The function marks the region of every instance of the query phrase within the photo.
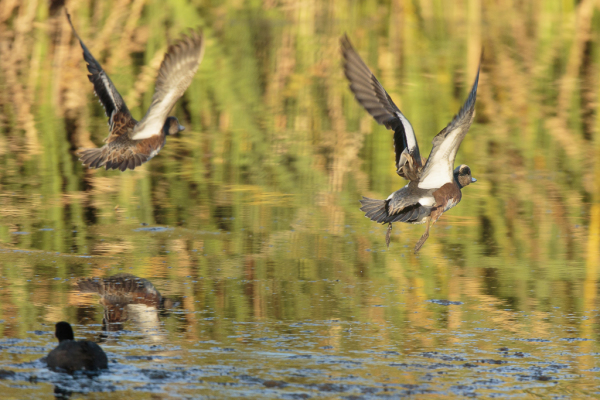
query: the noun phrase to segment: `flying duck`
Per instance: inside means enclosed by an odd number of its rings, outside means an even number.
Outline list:
[[[55,330],[55,337],[59,340],[59,345],[49,353],[45,360],[49,368],[53,370],[63,370],[68,372],[72,372],[78,370],[84,370],[93,371],[108,368],[108,363],[107,356],[99,345],[93,342],[85,340],[75,341],[73,330],[70,324],[64,321],[56,323]]]
[[[416,137],[411,124],[398,108],[385,90],[354,49],[346,35],[341,38],[344,72],[350,83],[350,88],[358,101],[378,123],[394,131],[394,144],[396,168],[397,174],[410,181],[407,185],[393,193],[386,200],[379,200],[362,197],[360,210],[365,212],[366,217],[378,223],[389,224],[386,236],[386,244],[389,248],[392,223],[399,222],[418,224],[427,223],[425,232],[417,243],[414,250],[416,255],[429,236],[429,228],[440,218],[442,214],[458,204],[462,198],[461,189],[477,180],[471,176],[471,169],[463,164],[454,169],[454,162],[459,147],[474,119],[476,96],[480,67],[469,95],[459,112],[449,124],[433,138],[431,152],[427,160],[421,157]]]
[[[95,93],[103,106],[109,121],[109,135],[105,140],[106,144],[102,148],[82,149],[78,152],[83,165],[93,168],[118,169],[122,171],[128,169],[132,170],[151,159],[164,147],[167,135],[173,135],[185,129],[175,117],[168,115],[177,101],[189,86],[201,62],[204,52],[204,40],[200,30],[192,31],[189,36],[185,36],[169,48],[160,66],[150,106],[141,121],[136,121],[132,116],[123,99],[108,76],[99,63],[92,55],[77,33],[71,21],[70,15],[66,13],[69,23],[83,50],[83,56],[89,72],[88,79],[93,83]]]

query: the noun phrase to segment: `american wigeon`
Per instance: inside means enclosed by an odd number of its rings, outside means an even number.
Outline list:
[[[417,224],[427,223],[427,229],[414,248],[416,254],[429,236],[429,229],[443,214],[461,201],[461,189],[477,180],[472,178],[470,168],[463,164],[454,169],[454,162],[458,149],[474,118],[476,97],[479,75],[479,69],[469,96],[456,116],[443,130],[434,137],[432,150],[427,161],[421,157],[415,133],[409,121],[400,111],[391,98],[354,49],[346,35],[341,38],[342,53],[344,60],[344,72],[350,83],[350,88],[358,101],[373,117],[377,122],[394,131],[394,142],[396,169],[398,175],[410,181],[407,185],[393,193],[385,200],[379,200],[363,197],[361,210],[365,212],[365,216],[378,223],[389,224],[386,236],[386,243],[389,248],[390,236],[393,222],[403,222]]]
[[[70,324],[64,321],[56,324],[55,329],[55,337],[59,340],[59,345],[49,353],[45,360],[49,368],[55,370],[63,370],[68,372],[72,372],[78,370],[84,370],[93,371],[108,368],[108,360],[106,355],[100,346],[93,342],[85,340],[79,341],[74,341],[74,334]]]
[[[83,54],[89,72],[88,79],[93,83],[95,93],[103,106],[109,119],[110,134],[105,140],[106,144],[100,148],[79,150],[79,155],[83,164],[91,168],[119,169],[123,171],[137,167],[154,157],[165,145],[167,135],[173,135],[183,130],[176,117],[167,117],[175,104],[189,86],[201,62],[204,52],[204,40],[200,30],[191,32],[190,36],[185,36],[169,48],[160,66],[150,106],[141,121],[135,121],[121,96],[108,76],[99,63],[91,54],[75,30],[67,12],[68,20],[83,50]]]

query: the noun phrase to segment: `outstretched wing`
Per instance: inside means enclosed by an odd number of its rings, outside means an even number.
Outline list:
[[[453,182],[453,168],[455,159],[458,149],[474,119],[476,98],[480,69],[480,64],[473,86],[467,99],[458,113],[450,123],[439,133],[434,138],[431,152],[426,164],[422,171],[419,180],[418,187],[424,189],[440,188],[446,183]]]
[[[191,83],[194,76],[201,62],[204,52],[204,41],[202,31],[191,31],[190,36],[185,36],[178,42],[169,48],[162,62],[158,75],[155,88],[150,107],[144,117],[135,128],[132,134],[132,139],[137,140],[148,138],[160,132],[168,115],[178,99],[182,96]]]
[[[105,110],[105,112],[109,119],[110,134],[106,140],[109,144],[115,138],[128,131],[114,124],[116,120],[120,121],[126,125],[130,125],[129,121],[136,122],[131,115],[124,101],[107,74],[102,68],[100,64],[93,56],[77,33],[72,23],[70,16],[67,11],[66,15],[74,34],[78,39],[83,50],[84,59],[87,63],[87,68],[89,72],[88,78],[94,86],[94,90]]]
[[[345,35],[340,39],[343,58],[345,75],[350,83],[350,88],[358,101],[373,117],[379,123],[394,131],[394,142],[396,166],[398,174],[408,179],[402,168],[408,163],[412,165],[411,155],[418,169],[422,167],[421,158],[417,141],[412,125],[395,104],[389,95],[352,46],[346,34]]]

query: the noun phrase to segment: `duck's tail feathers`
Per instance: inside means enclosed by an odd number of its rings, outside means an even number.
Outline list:
[[[359,201],[363,206],[359,209],[365,212],[365,216],[371,220],[380,223],[386,222],[389,216],[386,205],[387,201],[385,200],[377,200],[364,197]]]
[[[106,159],[105,155],[102,150],[102,148],[90,148],[86,149],[82,149],[77,152],[84,166],[88,166],[90,168],[98,168],[102,167],[106,163]]]
[[[134,152],[130,150],[119,151],[119,150],[110,149],[110,147],[105,146],[101,148],[96,148],[82,149],[77,152],[84,166],[88,166],[90,168],[100,168],[104,167],[107,170],[114,170],[118,169],[124,171],[128,169],[132,170],[146,162],[149,159],[147,155]]]

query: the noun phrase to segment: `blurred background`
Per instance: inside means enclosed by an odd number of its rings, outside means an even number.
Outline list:
[[[30,333],[64,319],[77,324],[100,324],[103,311],[94,295],[80,293],[74,283],[78,278],[105,277],[124,272],[145,278],[180,303],[179,312],[162,318],[162,328],[178,346],[206,339],[229,344],[237,322],[263,323],[336,320],[378,325],[385,334],[375,339],[351,339],[340,329],[324,328],[314,346],[330,346],[340,354],[385,345],[404,355],[466,343],[453,335],[477,327],[500,330],[498,341],[486,342],[489,332],[475,331],[474,348],[491,352],[506,337],[551,339],[568,333],[593,341],[570,347],[569,365],[579,382],[595,385],[595,379],[583,372],[596,365],[598,271],[600,238],[600,51],[600,5],[599,1],[425,0],[180,1],[144,0],[71,1],[2,0],[0,8],[0,334],[6,338],[36,337]],[[474,122],[455,160],[469,165],[479,182],[464,189],[461,204],[440,218],[418,257],[411,252],[425,227],[395,224],[390,249],[385,249],[385,227],[368,221],[358,207],[361,196],[383,198],[407,183],[395,174],[391,132],[376,124],[354,99],[342,74],[339,38],[344,32],[414,127],[424,156],[431,150],[431,140],[458,112],[473,82],[482,50],[484,54]],[[156,73],[168,45],[190,28],[203,27],[207,45],[205,57],[191,86],[172,112],[187,129],[168,141],[161,153],[138,170],[123,172],[84,169],[73,152],[80,147],[100,146],[108,133],[107,120],[89,82],[81,51],[63,13],[67,6],[78,33],[112,79],[135,118],[141,119],[150,102]],[[429,301],[437,298],[466,303],[451,312]]]

